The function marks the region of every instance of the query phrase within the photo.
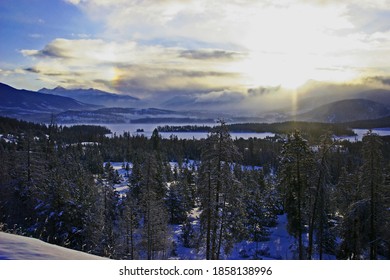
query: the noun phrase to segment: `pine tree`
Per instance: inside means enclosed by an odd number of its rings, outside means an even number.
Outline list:
[[[182,184],[181,183],[176,181],[171,183],[167,192],[167,195],[165,201],[169,215],[169,222],[172,224],[180,224],[185,221],[187,214],[186,201],[184,195],[185,195],[185,191]]]
[[[257,242],[264,240],[268,237],[269,233],[268,226],[270,225],[269,216],[270,213],[265,201],[266,196],[265,191],[265,183],[264,178],[260,182],[255,179],[252,171],[247,171],[244,173],[243,184],[245,191],[245,201],[247,217],[248,237],[257,244]]]
[[[379,222],[379,202],[380,196],[383,192],[383,177],[382,156],[381,147],[383,144],[378,135],[369,131],[363,138],[363,147],[362,186],[365,193],[365,197],[370,201],[370,222],[369,237],[370,259],[376,259],[377,257]]]
[[[343,230],[342,235],[343,239],[340,257],[344,258],[359,259],[369,258],[372,259],[377,259],[379,242],[382,238],[380,234],[385,223],[379,221],[385,220],[384,202],[383,198],[385,197],[386,190],[384,186],[381,148],[382,142],[379,136],[370,131],[363,137],[362,152],[362,164],[359,171],[354,174],[354,182],[355,186],[352,192],[352,202],[350,199],[345,202],[350,202],[343,220]],[[344,180],[342,176],[339,180]]]
[[[383,225],[381,228],[381,232],[380,234],[384,253],[383,254],[389,261],[390,257],[390,211],[387,209],[390,209],[390,165],[387,165],[387,166],[384,173],[384,181],[383,200],[383,204],[382,208],[381,215],[383,218]]]
[[[161,190],[161,182],[158,181],[159,177],[156,158],[155,154],[146,154],[143,166],[143,180],[141,183],[141,204],[143,216],[143,240],[142,242],[146,252],[146,258],[149,260],[154,259],[159,256],[162,258],[166,255],[167,250],[169,246],[169,230],[167,225],[168,221],[168,217]]]
[[[123,211],[122,218],[124,230],[125,240],[125,254],[126,258],[128,258],[132,260],[138,258],[137,249],[137,241],[136,237],[137,237],[136,233],[140,223],[140,208],[137,199],[133,196],[131,192],[128,192],[124,200],[123,205]]]
[[[100,243],[100,254],[107,257],[112,258],[116,257],[117,251],[117,232],[115,228],[118,218],[118,207],[117,209],[119,198],[118,194],[114,188],[114,184],[118,182],[119,178],[113,167],[110,163],[106,163],[104,167],[104,173],[102,177],[98,177],[97,183],[100,190],[101,199],[103,207],[103,215],[104,219],[102,231],[102,235]]]
[[[315,233],[317,236],[317,243],[319,250],[319,258],[322,259],[324,249],[329,248],[331,241],[331,236],[328,224],[328,217],[330,210],[329,194],[330,190],[330,184],[329,157],[335,144],[329,136],[331,135],[327,134],[322,137],[318,152],[315,156],[316,166],[313,181],[313,187],[311,190],[313,198],[313,202],[309,205],[310,209],[310,214],[308,239],[308,259],[312,258],[314,238]]]
[[[284,145],[281,153],[280,168],[279,177],[280,175],[280,184],[281,192],[284,198],[284,208],[288,217],[288,231],[298,239],[298,249],[299,259],[305,259],[305,253],[303,241],[303,235],[308,219],[307,207],[308,203],[307,190],[308,190],[311,177],[312,165],[312,153],[306,140],[303,139],[299,131],[295,131],[292,135],[288,135],[287,141]]]
[[[182,233],[180,237],[182,241],[184,247],[188,248],[192,248],[196,247],[197,234],[193,226],[189,217],[188,216],[182,225],[181,230]]]
[[[136,198],[137,201],[138,199],[139,201],[142,188],[142,183],[144,180],[144,176],[142,168],[143,168],[142,165],[141,161],[143,161],[138,157],[136,157],[133,163],[133,166],[131,174],[129,177],[129,182],[130,192],[132,196]]]
[[[206,259],[220,259],[223,247],[225,254],[228,254],[233,242],[241,236],[245,221],[245,212],[243,202],[242,184],[234,177],[233,168],[235,163],[239,161],[241,156],[234,144],[223,120],[220,125],[209,135],[202,150],[202,163],[200,167],[198,185],[201,213],[201,223],[202,233],[206,240]]]

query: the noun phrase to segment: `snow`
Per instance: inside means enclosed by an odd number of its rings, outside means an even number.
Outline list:
[[[294,244],[297,241],[287,231],[287,215],[279,215],[276,227],[270,229],[270,235],[268,241],[259,242],[243,241],[235,245],[231,254],[226,259],[233,260],[257,259],[274,260],[284,260],[297,258],[293,255],[295,250]],[[183,247],[179,237],[181,234],[181,226],[176,225],[172,227],[175,234],[175,241],[177,245],[176,251],[177,253],[177,259],[204,259],[204,251]],[[198,209],[194,209],[189,215],[192,219],[192,224],[195,230],[199,226],[199,220],[198,220],[200,213]]]
[[[0,134],[0,140],[2,140],[6,142],[7,143],[16,143],[17,141],[16,137],[10,134],[4,135],[5,134]]]
[[[38,239],[1,232],[0,233],[0,260],[103,260],[104,258],[58,246],[46,243]]]
[[[287,215],[285,214],[283,215],[279,215],[277,221],[277,225],[273,228],[270,229],[270,235],[268,241],[258,242],[253,242],[245,241],[238,244],[235,246],[233,253],[228,259],[243,259],[243,253],[250,257],[256,254],[258,258],[272,260],[294,259],[294,248],[295,238],[290,235],[287,231]]]

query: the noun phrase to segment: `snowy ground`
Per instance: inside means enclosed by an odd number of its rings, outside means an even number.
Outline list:
[[[40,240],[22,236],[0,232],[0,260],[103,260],[104,258],[81,252],[46,243]]]
[[[226,258],[232,260],[259,259],[280,260],[294,259],[294,247],[295,239],[289,235],[286,229],[287,221],[286,215],[280,215],[278,218],[278,223],[275,227],[271,229],[271,233],[268,241],[260,242],[254,242],[244,241],[236,244],[231,254]],[[175,240],[177,244],[177,259],[204,259],[204,252],[193,249],[183,247],[179,237],[181,234],[181,226],[172,226],[175,233]],[[196,229],[198,222],[197,218],[199,214],[195,209],[191,214],[194,218],[192,224]]]

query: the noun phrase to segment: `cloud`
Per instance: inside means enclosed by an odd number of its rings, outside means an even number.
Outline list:
[[[35,73],[40,73],[40,70],[39,70],[34,67],[30,67],[23,69],[28,72]]]
[[[364,83],[369,84],[379,88],[383,87],[388,88],[390,87],[390,76],[373,76],[369,77],[365,77],[363,80],[362,78],[363,82]]]
[[[281,90],[281,87],[279,86],[275,86],[277,87],[267,87],[249,88],[247,92],[249,96],[254,96],[254,97],[258,96],[271,94],[277,92]]]
[[[197,95],[195,99],[195,102],[199,104],[203,104],[212,105],[214,104],[219,105],[233,104],[237,105],[239,103],[244,99],[244,95],[242,93],[229,90],[224,89],[226,90],[218,91],[214,91]]]
[[[102,40],[98,39],[84,39],[72,40],[59,38],[54,40],[47,45],[41,50],[21,50],[22,54],[26,56],[30,56],[38,58],[68,59],[99,59],[98,55],[106,55],[110,52],[110,48],[114,49],[116,46],[111,45],[106,43]],[[102,56],[101,59],[103,59],[106,57]]]
[[[140,0],[67,0],[82,11],[93,21],[101,23],[105,28],[98,34],[107,41],[120,42],[130,41],[168,48],[182,48],[181,52],[170,50],[180,58],[190,60],[198,66],[210,67],[211,63],[237,61],[248,58],[246,65],[237,65],[235,69],[228,67],[229,71],[239,72],[248,79],[239,81],[241,85],[245,84],[248,88],[281,84],[282,86],[295,87],[310,79],[326,80],[355,78],[363,74],[361,70],[369,68],[376,71],[380,68],[390,68],[387,61],[379,58],[390,54],[390,44],[387,30],[389,26],[388,20],[390,0],[368,0],[357,1],[317,0],[256,1],[252,0],[215,1],[203,0],[166,0],[162,1]],[[350,71],[352,66],[356,71]]]
[[[185,50],[180,53],[180,57],[189,58],[187,59],[204,60],[233,60],[238,58],[243,55],[238,53],[239,52],[234,52],[222,50]]]
[[[68,39],[58,37],[39,49],[25,49],[20,52],[31,61],[23,66],[25,73],[56,86],[77,87],[93,87],[116,92],[122,92],[160,101],[170,100],[178,96],[192,104],[224,104],[230,108],[237,106],[253,111],[283,106],[290,103],[295,89],[300,89],[299,97],[322,92],[327,95],[332,88],[324,84],[374,77],[368,83],[386,87],[389,83],[386,77],[390,76],[390,63],[385,59],[390,53],[389,0],[370,1],[302,0],[271,1],[239,0],[226,1],[220,0],[164,0],[160,1],[144,0],[62,0],[76,7],[96,26],[97,32],[93,34],[90,29],[71,30]],[[299,87],[309,79],[320,81],[320,85]],[[342,87],[337,87],[337,93],[341,92]],[[346,92],[352,87],[345,86]]]
[[[81,0],[62,0],[70,4],[77,5],[79,5],[81,2]]]
[[[77,81],[77,84],[65,85],[73,87],[84,86],[95,87],[120,92],[129,92],[140,95],[151,95],[156,92],[177,92],[210,91],[235,86],[238,74],[232,71],[225,71],[223,66],[228,66],[231,62],[239,59],[235,52],[212,49],[204,49],[197,51],[180,48],[171,48],[158,45],[140,45],[133,41],[116,42],[97,39],[78,39],[72,40],[59,38],[54,40],[39,50],[21,50],[22,54],[27,57],[31,57],[33,65],[24,69],[29,72],[37,74],[41,77],[46,76],[59,83],[66,81]]]

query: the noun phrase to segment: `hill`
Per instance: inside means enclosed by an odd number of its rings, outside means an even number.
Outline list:
[[[390,107],[386,105],[373,101],[365,99],[348,99],[346,100],[338,101],[323,105],[312,110],[308,112],[296,116],[296,120],[316,122],[334,123],[349,122],[361,120],[366,120],[377,119],[385,117],[390,115]]]
[[[95,124],[104,123],[191,123],[208,122],[212,120],[198,116],[189,112],[184,112],[153,108],[126,108],[114,107],[112,108],[102,108],[97,110],[83,111],[70,110],[56,115],[56,120],[60,123],[97,123]]]

